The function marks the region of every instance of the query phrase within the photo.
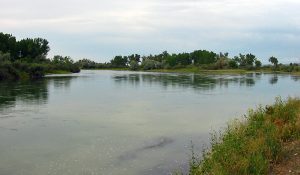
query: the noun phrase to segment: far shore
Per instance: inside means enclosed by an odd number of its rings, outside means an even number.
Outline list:
[[[268,69],[249,70],[241,69],[226,69],[214,70],[210,70],[200,69],[196,67],[192,67],[190,68],[182,68],[166,69],[162,69],[142,70],[134,70],[136,71],[131,70],[128,68],[113,68],[93,69],[81,69],[84,70],[104,70],[121,71],[140,72],[148,72],[167,73],[188,73],[207,74],[213,74],[236,75],[242,74],[257,73],[262,73],[279,74],[283,74],[300,75],[300,72],[292,72],[276,71]]]

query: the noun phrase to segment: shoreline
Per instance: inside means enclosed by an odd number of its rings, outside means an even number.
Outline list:
[[[247,116],[239,120],[238,119],[229,124],[223,133],[216,132],[212,133],[209,149],[203,151],[202,159],[193,157],[190,161],[190,175],[217,174],[270,174],[274,173],[279,174],[300,173],[300,98],[289,98],[284,102],[280,98],[276,98],[276,102],[272,105],[263,107],[261,106],[255,110],[250,110]]]
[[[107,69],[81,69],[84,70],[103,70],[120,71],[139,72],[146,72],[165,73],[189,73],[206,74],[227,75],[225,74],[233,75],[237,75],[253,73],[275,74],[283,74],[296,75],[300,75],[300,72],[286,72],[282,71],[264,70],[255,70],[235,69],[228,69],[212,70],[208,70],[192,68],[188,68],[168,69],[162,69],[142,70],[134,70],[136,71],[131,70],[128,68],[109,68]]]

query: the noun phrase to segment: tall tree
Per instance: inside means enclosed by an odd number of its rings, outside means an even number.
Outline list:
[[[128,63],[128,57],[124,56],[125,57],[119,56],[115,56],[114,59],[111,60],[111,64],[116,67],[126,67]]]
[[[29,58],[34,59],[38,56],[46,56],[50,49],[48,45],[48,41],[46,39],[38,38],[30,39],[32,38],[29,38],[25,39],[20,40],[22,41],[17,42],[17,46],[18,56],[22,58]]]
[[[1,32],[0,35],[0,51],[3,53],[10,53],[11,57],[17,56],[16,55],[16,44],[17,42],[15,37],[10,34],[5,34]]]
[[[271,62],[274,66],[276,69],[278,65],[278,59],[275,57],[273,56],[269,58],[269,62]]]
[[[211,52],[204,50],[197,50],[191,53],[191,59],[193,60],[194,64],[208,64],[215,63],[217,59],[216,56],[217,54],[213,52]]]

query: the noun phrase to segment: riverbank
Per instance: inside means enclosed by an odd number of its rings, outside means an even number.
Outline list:
[[[144,70],[134,70],[136,71],[131,70],[128,68],[112,68],[90,69],[93,70],[103,70],[122,71],[128,71],[137,72],[135,71],[148,72],[167,73],[189,73],[204,74],[208,74],[223,75],[221,74],[228,75],[235,75],[251,73],[268,73],[283,74],[300,75],[300,72],[291,72],[279,71],[275,71],[271,69],[259,69],[255,70],[235,69],[225,69],[213,70],[201,69],[197,67],[187,67],[185,68],[164,69],[160,69]],[[87,69],[85,70],[90,70],[88,69]]]
[[[279,97],[273,105],[259,108],[255,111],[251,110],[247,116],[242,120],[236,120],[230,124],[228,126],[222,134],[212,133],[211,146],[203,153],[203,158],[200,162],[196,159],[191,160],[190,169],[190,174],[196,175],[207,174],[270,174],[271,172],[285,174],[300,170],[300,165],[295,163],[295,161],[300,162],[300,158],[296,155],[300,154],[299,150],[300,126],[300,99],[296,98],[291,98],[286,101],[282,101]]]
[[[196,67],[189,67],[191,68],[186,68],[168,69],[155,69],[147,71],[145,72],[157,72],[174,73],[193,73],[210,74],[242,74],[249,73],[249,71],[241,69],[232,69],[214,70],[208,70],[200,69]]]
[[[80,72],[80,71],[79,67],[74,64],[70,64],[66,65],[62,64],[39,63],[14,62],[11,62],[7,61],[8,62],[0,63],[0,81],[9,80],[21,80],[38,79],[43,77],[48,74],[59,74],[76,73]]]
[[[279,71],[275,71],[271,69],[257,69],[253,70],[239,69],[227,69],[211,70],[203,69],[196,67],[188,67],[184,68],[168,69],[155,69],[147,71],[145,72],[156,72],[175,73],[190,73],[209,74],[238,74],[257,73],[268,73],[285,74],[300,75],[300,72],[291,72]]]

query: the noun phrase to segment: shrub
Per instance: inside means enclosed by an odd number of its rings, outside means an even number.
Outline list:
[[[129,69],[134,71],[137,70],[138,70],[139,66],[138,62],[134,60],[132,60],[131,62],[130,60]]]
[[[28,70],[29,76],[31,79],[35,79],[42,78],[45,74],[45,66],[38,64],[30,64]]]
[[[0,63],[0,80],[7,80],[5,79],[12,80],[18,80],[20,77],[20,73],[17,69],[16,70],[10,62],[3,62],[5,63]]]

